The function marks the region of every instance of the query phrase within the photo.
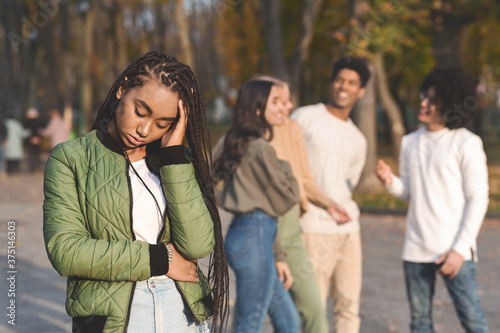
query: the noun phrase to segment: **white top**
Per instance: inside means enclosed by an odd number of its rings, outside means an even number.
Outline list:
[[[451,130],[447,128],[437,131],[428,131],[424,127],[403,137],[399,160],[400,178],[394,176],[392,185],[386,187],[390,193],[402,199],[410,202],[406,223],[406,236],[403,251],[403,260],[422,263],[433,262],[451,248],[463,256],[465,260],[477,260],[476,247],[476,239],[487,209],[488,201],[488,174],[485,155],[481,139],[464,128]]]
[[[158,176],[152,173],[148,168],[145,159],[131,163],[132,165],[150,190],[154,194],[162,212],[162,214],[159,213],[156,203],[152,196],[130,166],[129,170],[129,174],[132,191],[132,207],[133,229],[136,239],[144,241],[153,244],[157,244],[157,239],[162,228],[163,224],[163,215],[165,211],[166,201],[162,191],[161,182]]]
[[[12,118],[6,120],[5,123],[7,134],[6,139],[6,143],[4,153],[4,158],[7,160],[20,160],[24,158],[23,139],[28,138],[31,132],[29,129],[24,129],[22,125],[18,120]]]
[[[359,231],[359,209],[357,205],[352,199],[352,192],[358,183],[366,160],[367,148],[367,141],[361,132],[350,119],[344,121],[329,112],[324,104],[317,104],[299,108],[292,114],[291,118],[296,120],[302,128],[311,168],[313,175],[321,189],[334,200],[345,208],[351,217],[352,221],[339,226],[326,211],[308,201],[308,211],[301,217],[300,221],[303,232],[308,233],[334,234],[339,233],[350,233]]]

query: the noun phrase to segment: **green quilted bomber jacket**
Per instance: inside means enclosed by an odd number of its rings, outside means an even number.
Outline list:
[[[46,248],[50,262],[60,275],[67,277],[66,311],[72,317],[80,332],[127,332],[129,312],[136,281],[145,280],[154,275],[164,275],[167,271],[168,254],[163,243],[172,242],[179,253],[187,260],[204,258],[213,250],[214,242],[213,224],[194,174],[193,166],[189,161],[189,149],[179,146],[160,149],[159,143],[155,152],[148,147],[147,164],[151,171],[159,174],[167,204],[167,212],[164,225],[157,245],[135,240],[131,219],[132,200],[128,168],[124,155],[108,134],[98,131],[93,131],[82,137],[60,144],[53,151],[46,165],[44,182],[43,229]],[[201,322],[211,316],[212,301],[210,284],[198,267],[199,283],[175,282],[195,322]],[[176,148],[181,148],[183,164],[173,164],[168,160]]]

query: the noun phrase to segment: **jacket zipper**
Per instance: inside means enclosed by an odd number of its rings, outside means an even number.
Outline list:
[[[165,220],[165,216],[163,216],[163,222],[162,229],[161,229],[159,234],[157,238],[157,244],[159,244],[164,235],[163,234],[165,231],[165,224],[166,224]]]
[[[131,184],[129,174],[129,166],[127,162],[126,167],[126,174],[128,187],[129,191],[130,205],[129,211],[130,217],[130,227],[133,240],[136,240],[135,235],[133,231],[133,219],[132,217],[133,201]],[[188,311],[194,319],[197,325],[202,324],[199,320],[194,314],[194,312],[181,289],[180,288],[177,281],[174,280],[175,285],[184,302],[187,306]],[[127,316],[124,328],[124,333],[126,333],[128,329],[128,325],[130,320],[130,316],[132,301],[134,294],[135,290],[136,282],[133,282],[133,285],[129,302]],[[160,241],[165,231],[166,222],[165,221],[157,239],[157,243]],[[166,205],[165,215],[163,218],[164,222],[168,212],[168,201]]]
[[[168,203],[165,197],[165,211],[163,212],[162,221],[163,221],[161,230],[160,231],[157,238],[157,244],[159,244],[164,235],[163,235],[165,231],[166,227],[166,218],[168,215]],[[162,186],[161,191],[162,189],[162,195],[165,196],[163,192],[163,186],[161,185]],[[161,179],[160,177],[160,181],[161,183]],[[168,241],[170,242],[170,238]]]
[[[125,170],[129,194],[129,198],[130,206],[129,204],[130,225],[130,229],[132,237],[132,238],[135,242],[136,239],[135,234],[133,230],[133,196],[129,174],[129,165],[126,160],[126,172]],[[130,319],[131,307],[136,285],[136,283],[134,280],[133,284],[130,297],[129,299],[128,310],[124,328],[124,333],[127,332]]]

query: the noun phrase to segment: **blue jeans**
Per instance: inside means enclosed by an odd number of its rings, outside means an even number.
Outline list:
[[[261,332],[268,311],[272,305],[273,310],[270,314],[275,332],[299,332],[300,321],[299,316],[289,293],[283,289],[277,274],[273,251],[273,244],[277,231],[276,219],[260,210],[255,210],[248,213],[236,215],[229,228],[225,243],[226,253],[229,264],[236,274],[237,294],[236,308],[237,306],[236,333],[256,333]]]
[[[416,263],[404,261],[403,264],[405,274],[407,294],[410,305],[411,319],[410,328],[412,333],[434,333],[432,317],[432,300],[434,293],[436,275],[439,265],[432,263]],[[487,333],[489,332],[485,315],[481,307],[477,290],[478,288],[476,277],[475,263],[472,260],[464,262],[457,276],[451,280],[445,277],[443,279],[452,299],[461,324],[467,333]]]
[[[174,281],[169,278],[151,278],[150,280],[137,281],[132,301],[128,331],[126,332],[135,333],[175,332],[194,333],[208,333],[209,329],[206,321],[198,325],[194,322],[194,318],[188,313],[181,296],[175,285]]]

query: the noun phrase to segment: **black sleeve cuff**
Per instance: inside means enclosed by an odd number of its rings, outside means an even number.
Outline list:
[[[162,164],[164,165],[183,164],[188,164],[189,162],[185,155],[185,147],[182,145],[177,145],[175,146],[169,146],[161,149],[160,154],[162,160]]]
[[[159,276],[167,274],[169,269],[168,252],[165,244],[162,243],[158,244],[149,244],[150,260],[150,264],[151,276]]]

